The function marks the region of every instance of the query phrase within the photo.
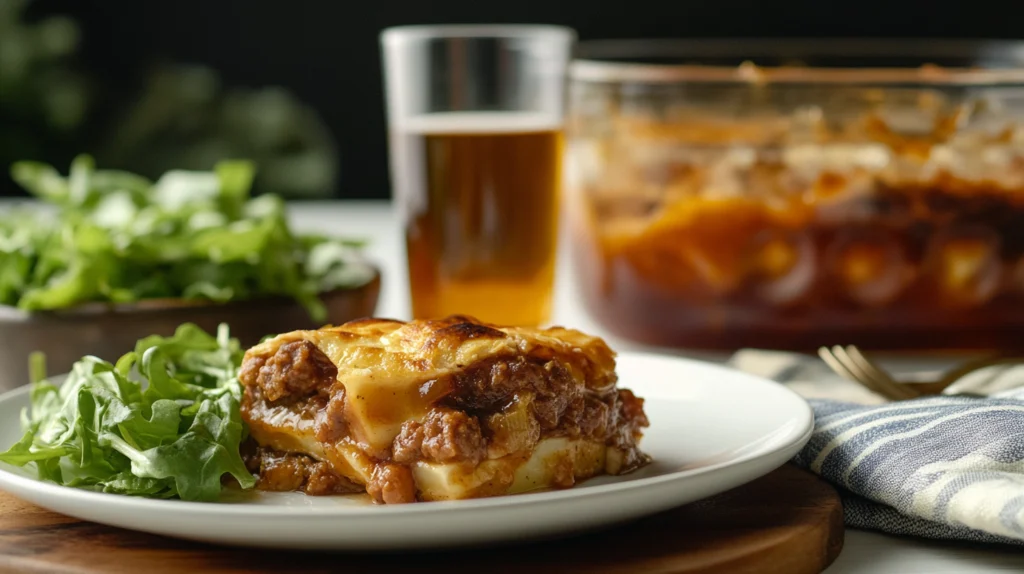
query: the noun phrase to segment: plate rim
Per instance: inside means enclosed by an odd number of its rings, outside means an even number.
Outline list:
[[[212,512],[225,517],[277,518],[294,517],[300,512],[309,518],[383,516],[443,512],[447,513],[492,510],[508,507],[519,507],[620,494],[638,489],[655,487],[731,467],[750,465],[788,450],[798,453],[814,431],[814,412],[804,398],[781,383],[724,365],[665,353],[625,351],[618,354],[618,362],[627,356],[632,360],[676,363],[688,369],[704,370],[742,379],[747,383],[768,386],[788,397],[802,414],[798,427],[790,431],[768,450],[759,449],[754,452],[692,469],[672,471],[666,474],[580,488],[576,488],[473,499],[393,505],[342,506],[312,509],[308,506],[248,504],[244,503],[183,501],[179,499],[156,499],[93,491],[60,485],[17,474],[0,466],[0,489],[16,495],[15,490],[29,490],[44,495],[73,499],[77,503],[98,504],[135,510],[202,514]],[[26,384],[0,394],[0,404],[15,399],[29,392],[31,385]],[[768,470],[743,482],[749,482],[772,471]]]

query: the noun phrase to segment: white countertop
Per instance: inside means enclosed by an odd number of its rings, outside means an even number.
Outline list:
[[[827,574],[920,574],[1024,572],[1024,551],[1005,547],[966,547],[949,543],[894,537],[864,531],[848,530],[844,550],[834,564],[826,570]],[[399,222],[394,216],[389,202],[332,202],[297,203],[291,205],[293,222],[303,230],[367,238],[370,242],[367,253],[381,268],[383,276],[382,296],[377,311],[378,315],[408,320],[410,311],[404,249]],[[610,336],[587,316],[579,304],[563,250],[559,257],[553,322],[603,336],[619,350],[638,349],[638,345]],[[710,360],[726,360],[724,355],[660,350]]]

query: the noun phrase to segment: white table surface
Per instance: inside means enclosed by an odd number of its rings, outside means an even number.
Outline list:
[[[1024,551],[1002,547],[978,548],[946,543],[894,537],[869,532],[848,530],[844,549],[834,564],[826,570],[826,574],[919,574],[1024,572]],[[383,271],[383,287],[377,315],[401,319],[409,319],[408,283],[403,242],[399,224],[389,202],[346,201],[297,203],[291,205],[292,219],[299,229],[342,235],[363,237],[369,240],[368,254]],[[576,297],[564,249],[559,256],[553,322],[603,336],[618,350],[629,350],[642,347],[610,336],[587,316]],[[727,359],[724,355],[662,351],[718,361]]]

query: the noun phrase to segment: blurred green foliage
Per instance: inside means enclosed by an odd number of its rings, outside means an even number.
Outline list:
[[[82,33],[76,22],[64,16],[26,17],[31,0],[0,0],[0,175],[6,173],[13,162],[26,159],[62,164],[81,151],[91,153],[100,164],[131,171],[152,178],[172,169],[207,170],[223,158],[248,157],[259,166],[254,192],[272,192],[285,197],[330,197],[338,182],[337,150],[331,135],[315,112],[282,87],[251,89],[223,86],[216,71],[202,66],[167,64],[154,67],[139,87],[124,95],[107,88],[83,66],[79,48]],[[4,175],[0,176],[0,196],[19,193],[16,186]]]
[[[29,23],[23,18],[30,0],[0,0],[0,169],[5,175],[11,162],[24,158],[44,159],[47,153],[61,154],[77,145],[94,99],[93,91],[86,76],[78,70],[75,62],[80,38],[79,27],[69,18],[53,16]]]

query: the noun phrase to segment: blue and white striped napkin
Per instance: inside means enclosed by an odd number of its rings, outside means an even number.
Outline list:
[[[1000,392],[986,398],[944,396],[888,403],[862,396],[863,400],[852,399],[856,390],[834,379],[810,383],[800,376],[792,385],[814,392],[809,401],[816,415],[815,430],[807,446],[792,461],[812,471],[836,486],[843,497],[846,524],[851,527],[876,530],[894,534],[967,541],[1024,544],[1024,388]],[[735,366],[756,371],[754,355],[748,353],[731,361]],[[828,399],[831,385],[845,400]]]

